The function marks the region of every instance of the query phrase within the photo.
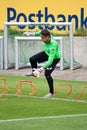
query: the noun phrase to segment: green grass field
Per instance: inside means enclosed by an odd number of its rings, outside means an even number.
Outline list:
[[[79,97],[81,87],[83,86],[87,86],[87,82],[79,81],[70,81],[55,79],[54,82],[54,86],[56,86],[56,84],[72,84],[72,93],[71,93],[69,98],[67,100],[66,95],[69,90],[69,88],[70,87],[66,86],[59,87],[55,96],[53,99],[49,99],[41,98],[42,97],[46,94],[48,93],[48,87],[45,78],[38,78],[19,76],[14,76],[4,75],[0,75],[0,78],[6,78],[8,86],[9,86],[10,90],[9,94],[6,89],[5,92],[4,96],[0,97],[0,130],[25,130],[86,130],[87,128],[87,90],[85,89],[83,94],[79,101],[77,99],[78,95]],[[31,90],[30,86],[26,84],[22,86],[22,92],[23,96],[20,96],[16,97],[15,94],[17,92],[16,87],[16,82],[19,80],[32,80],[36,87],[37,94],[31,98],[29,98],[29,94],[31,91]],[[0,81],[0,84],[2,84],[2,81]],[[1,94],[1,90],[0,88],[0,92]]]

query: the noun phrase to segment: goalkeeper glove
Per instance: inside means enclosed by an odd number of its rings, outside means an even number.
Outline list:
[[[39,77],[41,72],[43,71],[43,67],[36,69],[34,69],[33,74],[35,77]]]
[[[43,67],[39,68],[36,70],[39,71],[41,73],[43,71]]]
[[[35,32],[24,32],[23,34],[27,36],[35,36]]]

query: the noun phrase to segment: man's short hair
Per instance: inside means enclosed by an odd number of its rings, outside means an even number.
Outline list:
[[[50,38],[50,32],[47,30],[45,29],[41,31],[41,34],[45,36],[45,37],[49,36]]]

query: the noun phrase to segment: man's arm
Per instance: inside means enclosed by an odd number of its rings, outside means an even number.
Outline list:
[[[54,59],[56,51],[56,49],[54,47],[50,49],[50,53],[48,57],[48,60],[44,65],[45,68],[49,67],[52,63]]]
[[[24,32],[23,34],[27,36],[40,36],[41,31],[36,31],[38,32]]]

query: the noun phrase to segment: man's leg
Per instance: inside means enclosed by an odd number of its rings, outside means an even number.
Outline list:
[[[59,58],[58,60],[54,60],[51,66],[46,69],[45,72],[45,76],[47,80],[49,88],[49,93],[54,94],[54,90],[53,79],[51,75],[51,74],[54,70],[57,64],[60,60]]]
[[[35,68],[37,68],[37,63],[41,63],[48,60],[48,56],[46,55],[44,51],[43,51],[39,53],[38,53],[35,55],[31,57],[30,58],[29,60],[31,64],[32,69]]]
[[[32,72],[27,73],[24,75],[29,76],[35,76],[36,77],[33,72],[34,71],[35,71],[36,68],[37,70],[37,63],[41,63],[48,60],[48,56],[46,55],[44,51],[43,51],[39,53],[38,53],[35,55],[31,57],[30,58],[29,60],[31,64],[32,70]]]

